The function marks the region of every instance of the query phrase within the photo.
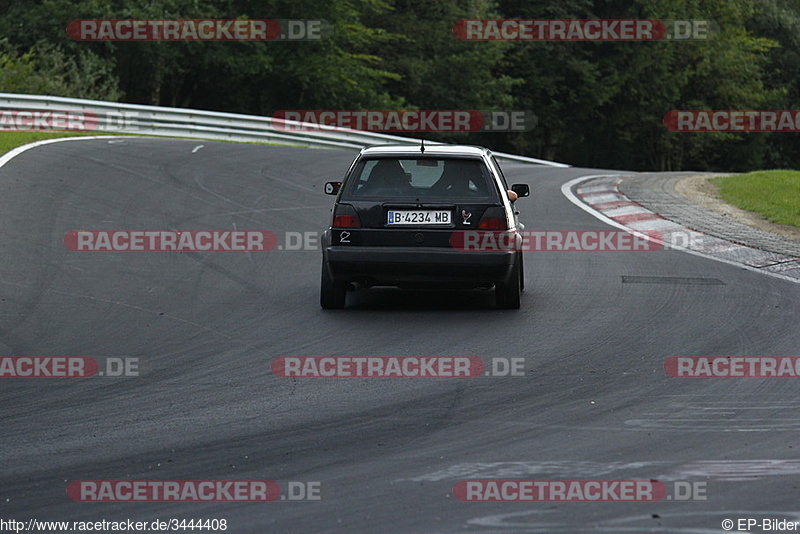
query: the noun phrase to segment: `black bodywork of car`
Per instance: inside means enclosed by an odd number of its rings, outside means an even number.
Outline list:
[[[366,147],[356,157],[342,182],[327,182],[325,193],[337,195],[331,224],[321,239],[323,254],[320,301],[322,308],[344,308],[348,289],[387,286],[406,288],[466,289],[495,287],[496,305],[500,308],[519,308],[524,279],[521,250],[517,246],[479,251],[465,249],[458,238],[466,233],[501,232],[510,235],[513,243],[523,228],[507,192],[510,188],[517,196],[528,196],[528,184],[517,184],[509,188],[497,161],[487,149],[479,147],[436,145],[424,147],[396,146]]]

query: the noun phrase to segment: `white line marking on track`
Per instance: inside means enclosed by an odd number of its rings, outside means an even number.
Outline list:
[[[78,140],[116,139],[124,139],[124,136],[79,136],[75,137],[69,137],[36,141],[15,148],[0,156],[0,168],[18,155],[26,151],[43,145],[60,142]]]

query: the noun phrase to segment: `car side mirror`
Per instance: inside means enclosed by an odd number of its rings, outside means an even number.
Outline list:
[[[332,195],[337,195],[342,185],[342,182],[326,182],[324,190],[325,194]]]
[[[528,184],[514,184],[510,187],[512,191],[517,194],[518,197],[526,197],[530,196],[530,188]]]

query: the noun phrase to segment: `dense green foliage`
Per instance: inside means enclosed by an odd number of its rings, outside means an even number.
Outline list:
[[[359,0],[7,0],[0,16],[0,91],[58,95],[267,115],[285,109],[414,109],[531,110],[539,117],[536,129],[522,133],[425,134],[429,138],[468,143],[585,166],[645,170],[749,170],[768,167],[798,167],[800,141],[795,133],[674,133],[665,128],[663,116],[675,109],[800,109],[800,0]],[[319,41],[223,42],[77,42],[64,31],[70,20],[84,18],[173,18],[323,19],[334,26],[332,37]],[[720,27],[709,40],[682,42],[531,42],[463,41],[453,36],[453,22],[465,18],[635,18],[712,20]]]

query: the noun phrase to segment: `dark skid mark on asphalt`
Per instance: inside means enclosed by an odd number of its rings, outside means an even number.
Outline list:
[[[664,284],[699,285],[725,285],[725,283],[716,278],[703,278],[681,277],[647,276],[630,276],[622,275],[622,283]]]

